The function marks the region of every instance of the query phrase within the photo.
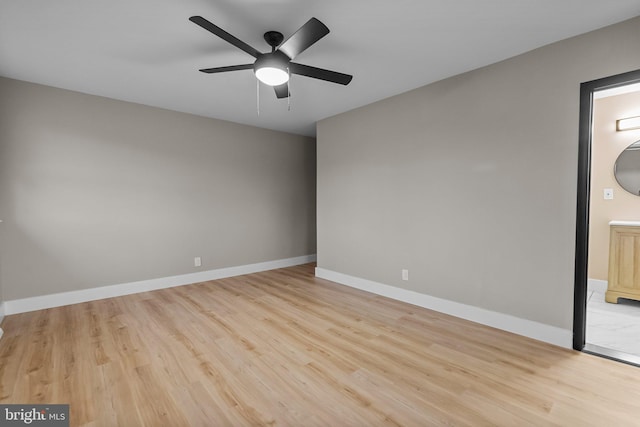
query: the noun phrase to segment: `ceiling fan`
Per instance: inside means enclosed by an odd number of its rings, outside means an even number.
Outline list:
[[[288,82],[291,74],[296,74],[335,83],[345,85],[349,84],[353,76],[333,71],[292,62],[295,57],[329,33],[329,29],[318,19],[312,18],[301,27],[285,41],[282,33],[275,31],[269,31],[264,34],[264,39],[271,47],[271,52],[262,53],[204,18],[200,16],[193,16],[188,19],[257,59],[253,63],[247,64],[200,69],[199,71],[206,73],[216,73],[241,70],[253,69],[258,80],[274,88],[277,98],[287,98],[290,94]]]

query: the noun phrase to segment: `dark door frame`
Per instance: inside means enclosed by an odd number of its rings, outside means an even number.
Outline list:
[[[640,69],[629,72],[583,83],[580,88],[579,139],[576,232],[576,240],[574,298],[573,349],[583,351],[585,346],[587,291],[588,274],[587,270],[588,262],[589,218],[591,159],[593,95],[596,91],[618,87],[640,82]]]

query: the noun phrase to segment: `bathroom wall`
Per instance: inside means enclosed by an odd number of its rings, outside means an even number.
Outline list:
[[[624,190],[618,183],[614,175],[614,166],[617,158],[627,146],[640,139],[640,130],[616,131],[616,120],[627,117],[640,116],[640,92],[631,93],[602,98],[594,100],[591,181],[588,278],[607,281],[608,272],[609,240],[609,220],[640,220],[640,196],[632,194]],[[610,200],[604,200],[603,191],[608,188],[613,190],[614,199]]]

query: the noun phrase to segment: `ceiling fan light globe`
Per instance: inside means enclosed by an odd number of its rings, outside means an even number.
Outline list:
[[[285,70],[275,67],[265,66],[255,70],[255,74],[258,79],[265,84],[271,86],[277,86],[286,83],[289,79],[289,73]]]

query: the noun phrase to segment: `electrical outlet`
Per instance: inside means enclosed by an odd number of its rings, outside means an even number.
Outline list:
[[[409,279],[409,271],[407,269],[403,269],[402,272],[402,280],[404,281],[408,281]]]
[[[201,262],[201,257],[195,257],[194,260],[194,266],[196,267],[200,267],[202,265]]]

